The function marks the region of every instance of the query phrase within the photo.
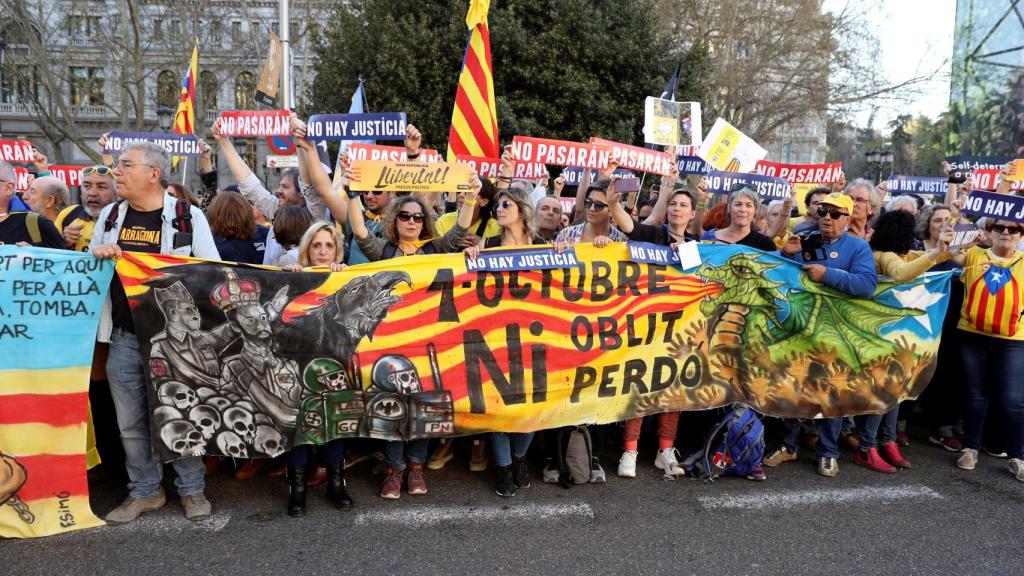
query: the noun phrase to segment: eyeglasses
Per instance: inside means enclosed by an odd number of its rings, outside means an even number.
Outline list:
[[[116,179],[116,176],[113,172],[113,168],[105,165],[95,165],[82,169],[82,176],[85,177],[95,174],[99,174],[101,176],[110,176]]]
[[[847,216],[849,215],[838,210],[830,210],[820,205],[817,211],[817,215],[822,218],[826,216],[826,215],[831,217],[831,219],[836,220],[843,216]]]
[[[364,195],[368,195],[379,196],[384,194],[386,192],[379,190],[375,190],[373,191],[365,191],[361,193]]]
[[[413,213],[406,211],[400,211],[398,214],[398,219],[403,222],[408,222],[411,220],[416,223],[422,223],[424,220],[424,213]]]
[[[153,168],[157,168],[156,166],[149,164],[138,162],[127,161],[123,160],[119,160],[116,166],[122,170],[129,170],[136,166],[147,166]]]
[[[998,233],[1006,233],[1011,235],[1016,234],[1021,234],[1022,230],[1019,226],[1011,226],[996,224],[991,226],[991,231]]]
[[[507,210],[515,203],[509,200],[503,200],[495,203],[492,210],[496,213],[499,207],[504,210]]]
[[[601,211],[608,208],[609,204],[591,199],[585,199],[585,205],[588,209],[592,208],[596,211]]]

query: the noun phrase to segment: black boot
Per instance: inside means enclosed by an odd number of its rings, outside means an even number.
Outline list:
[[[519,488],[528,488],[531,484],[527,469],[527,465],[525,460],[525,456],[517,456],[513,455],[512,472],[512,479],[515,485]]]
[[[497,469],[497,478],[495,490],[498,495],[504,497],[514,497],[517,493],[516,486],[513,481],[513,466],[499,466]]]
[[[296,467],[289,465],[288,470],[289,486],[288,515],[292,517],[301,517],[305,515],[306,507],[307,483],[306,466]]]
[[[327,485],[327,499],[337,508],[343,510],[350,510],[353,506],[353,501],[347,492],[345,486],[345,482],[344,471],[342,461],[335,463],[328,463],[326,468],[328,476]]]

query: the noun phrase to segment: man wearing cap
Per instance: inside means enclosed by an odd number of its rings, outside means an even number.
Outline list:
[[[781,254],[803,264],[802,268],[811,280],[859,298],[870,298],[876,289],[877,276],[871,249],[867,242],[848,232],[851,215],[854,211],[854,201],[850,196],[831,192],[822,199],[817,211],[819,219],[819,232],[801,236],[791,236],[781,250]],[[837,474],[838,441],[842,426],[842,418],[815,419],[819,437],[816,449],[819,462],[818,474],[831,477]],[[796,443],[800,427],[797,420],[784,420],[783,446],[766,455],[764,465],[773,466],[796,459]]]

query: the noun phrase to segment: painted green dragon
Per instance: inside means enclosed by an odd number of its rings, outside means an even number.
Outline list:
[[[703,264],[695,273],[704,283],[718,283],[722,289],[718,295],[705,298],[700,305],[700,311],[708,320],[708,337],[710,352],[767,347],[774,359],[781,359],[785,354],[804,353],[826,345],[834,349],[836,357],[855,371],[863,370],[872,359],[892,353],[893,343],[879,332],[882,328],[903,318],[923,314],[921,310],[891,307],[874,299],[856,299],[812,281],[804,274],[799,278],[803,290],[784,293],[780,290],[784,283],[770,280],[766,273],[780,264],[761,261],[753,253],[737,253],[723,264],[715,266]],[[875,297],[891,289],[893,283],[880,283],[875,293]]]

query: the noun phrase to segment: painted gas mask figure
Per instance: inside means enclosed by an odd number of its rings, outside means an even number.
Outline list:
[[[349,376],[341,363],[331,358],[318,358],[308,363],[303,372],[303,382],[308,392],[302,402],[297,425],[295,444],[320,444],[339,438],[354,437],[359,430],[359,423],[364,411],[363,391],[352,388]]]

